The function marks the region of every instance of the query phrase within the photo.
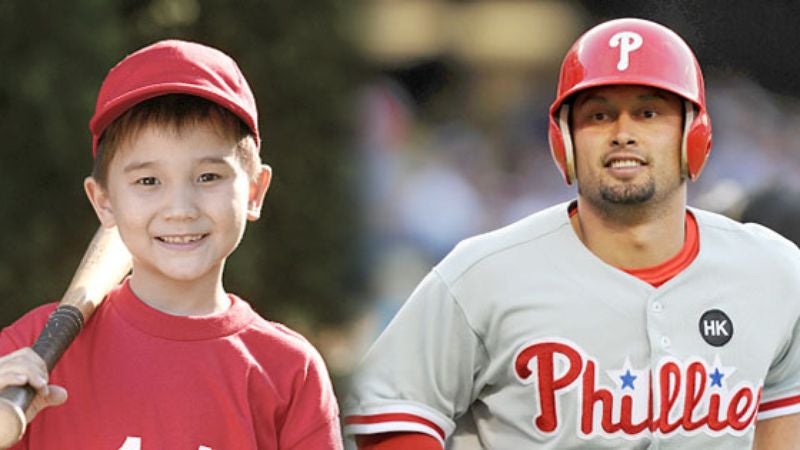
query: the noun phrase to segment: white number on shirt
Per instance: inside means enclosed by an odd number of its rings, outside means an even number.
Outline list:
[[[141,437],[127,437],[125,441],[119,450],[141,450]],[[212,448],[202,445],[198,447],[198,450],[212,450]]]

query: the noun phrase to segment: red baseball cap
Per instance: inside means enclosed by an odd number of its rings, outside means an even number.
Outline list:
[[[216,49],[197,43],[179,40],[164,40],[143,48],[129,55],[110,70],[99,91],[95,112],[89,123],[93,140],[92,154],[96,156],[98,142],[107,126],[133,106],[147,99],[168,94],[185,94],[198,96],[214,102],[227,109],[243,120],[252,132],[257,146],[260,146],[255,99],[247,82],[236,63],[231,57]]]

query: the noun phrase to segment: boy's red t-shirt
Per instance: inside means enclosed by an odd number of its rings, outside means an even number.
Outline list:
[[[67,388],[70,397],[65,404],[44,410],[32,421],[23,439],[14,449],[86,449],[135,450],[153,448],[199,450],[254,449],[313,449],[326,450],[342,448],[336,401],[324,363],[314,348],[298,334],[281,325],[270,322],[257,315],[245,301],[231,295],[232,306],[224,313],[202,317],[169,316],[148,306],[138,299],[125,282],[113,291],[98,309],[52,372],[50,382]],[[0,333],[0,355],[31,345],[56,305],[51,304],[33,310]]]

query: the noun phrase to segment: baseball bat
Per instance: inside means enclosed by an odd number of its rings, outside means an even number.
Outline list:
[[[45,361],[49,373],[61,356],[105,297],[131,269],[131,256],[120,238],[116,228],[100,227],[90,243],[77,269],[56,310],[50,315],[44,328],[31,348]],[[30,385],[23,386],[9,386],[0,391],[0,448],[10,447],[21,439],[27,426],[25,412],[30,405],[36,393]]]

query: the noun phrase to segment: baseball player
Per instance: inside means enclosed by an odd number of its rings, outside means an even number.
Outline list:
[[[324,363],[314,348],[297,333],[257,315],[245,300],[223,290],[222,276],[226,258],[240,243],[247,221],[257,220],[270,179],[270,167],[261,164],[255,98],[234,60],[216,49],[188,41],[168,40],[152,44],[126,57],[108,73],[99,93],[95,114],[90,123],[96,167],[84,187],[103,226],[116,227],[133,257],[133,274],[109,294],[53,371],[49,380],[41,359],[29,348],[55,305],[37,308],[0,332],[0,386],[31,384],[39,393],[27,415],[33,420],[15,450],[84,449],[131,450],[151,449],[200,450],[334,450],[342,448],[336,401]]]
[[[797,247],[763,226],[739,223],[686,205],[687,181],[698,178],[711,148],[711,128],[700,67],[688,45],[675,33],[659,24],[637,19],[617,19],[596,26],[581,36],[568,52],[562,65],[556,99],[550,109],[549,135],[552,154],[567,183],[577,183],[577,199],[534,214],[512,225],[462,242],[426,276],[366,356],[353,384],[345,421],[346,433],[355,435],[361,449],[439,449],[446,447],[458,424],[471,421],[482,447],[493,449],[751,449],[796,449],[800,447],[800,257]]]

